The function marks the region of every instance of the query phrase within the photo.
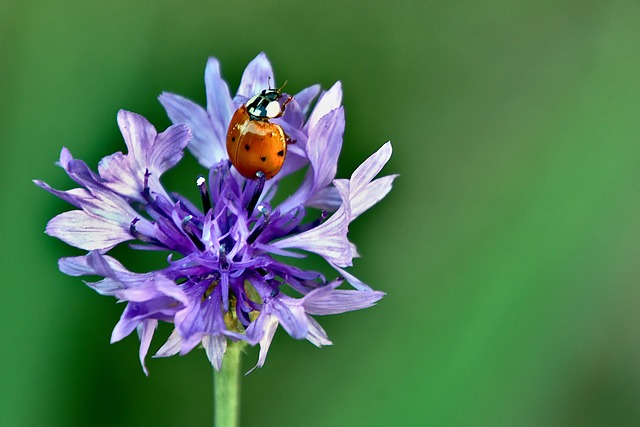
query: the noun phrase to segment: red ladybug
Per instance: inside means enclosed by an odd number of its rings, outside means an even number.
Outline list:
[[[226,143],[228,155],[232,163],[241,175],[250,179],[257,179],[257,172],[263,172],[266,179],[272,179],[280,170],[286,157],[287,145],[291,141],[280,125],[268,121],[283,115],[286,104],[292,100],[291,96],[281,105],[279,100],[282,96],[280,89],[267,89],[254,96],[238,109],[233,115],[228,129]]]

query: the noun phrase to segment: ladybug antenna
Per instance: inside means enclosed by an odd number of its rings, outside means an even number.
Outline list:
[[[272,90],[271,83],[271,76],[268,76],[268,90]]]
[[[288,98],[286,99],[282,105],[282,111],[284,114],[284,110],[287,104],[292,101],[293,97],[292,96],[288,96]],[[288,81],[289,80],[285,80],[285,81],[281,87],[277,89],[277,91],[279,95],[280,96],[284,87],[287,85]]]
[[[281,87],[277,89],[278,93],[281,93],[284,87],[287,85],[288,81],[289,80],[285,80],[285,81]]]

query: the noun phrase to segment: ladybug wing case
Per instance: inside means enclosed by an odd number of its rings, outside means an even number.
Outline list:
[[[273,178],[280,170],[286,157],[286,136],[283,130],[279,125],[263,121],[251,120],[245,109],[241,107],[233,116],[227,135],[227,150],[231,161],[241,175],[250,179],[255,179],[257,172],[262,171],[267,179]]]

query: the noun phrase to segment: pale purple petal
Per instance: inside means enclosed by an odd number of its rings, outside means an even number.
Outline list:
[[[280,205],[281,212],[286,212],[302,204],[306,204],[308,200],[313,199],[316,193],[323,190],[329,185],[336,175],[338,158],[342,145],[342,140],[345,124],[343,107],[333,110],[320,119],[311,129],[307,145],[307,154],[311,167],[307,174],[301,187],[291,196]]]
[[[289,301],[296,301],[290,298],[280,297],[275,297],[265,304],[264,310],[275,315],[287,333],[294,338],[298,339],[302,339],[306,337],[308,329],[308,325],[302,308],[298,303],[294,302],[290,304],[286,303]]]
[[[326,92],[320,97],[310,116],[306,126],[309,130],[315,127],[319,120],[327,114],[335,109],[339,108],[341,106],[342,98],[342,93],[341,82],[338,81]]]
[[[118,113],[118,122],[129,152],[125,155],[119,152],[107,157],[103,158],[99,164],[98,169],[104,185],[117,193],[141,201],[145,201],[142,195],[145,183],[145,174],[149,174],[147,184],[152,192],[168,197],[159,180],[162,174],[176,164],[183,157],[183,151],[191,137],[190,131],[183,123],[169,127],[165,132],[158,134],[153,126],[142,116],[121,109]]]
[[[46,233],[51,236],[56,237],[68,244],[86,250],[108,250],[120,243],[126,241],[133,239],[128,230],[120,224],[97,218],[83,211],[77,210],[61,213],[48,222],[46,229]]]
[[[265,245],[258,243],[254,243],[254,247],[262,251],[271,253],[275,255],[283,256],[293,258],[305,258],[306,255],[291,251],[279,248],[276,244]],[[294,242],[286,242],[283,244],[291,243],[296,244],[295,240]]]
[[[92,275],[96,274],[95,268],[89,264],[86,256],[79,256],[75,257],[67,257],[59,259],[58,264],[60,271],[65,274],[72,276]],[[118,261],[111,257],[105,256],[104,258],[117,265],[122,266]]]
[[[363,191],[351,195],[350,204],[351,202],[351,221],[355,220],[358,216],[383,199],[388,194],[392,187],[393,182],[398,175],[394,174],[377,179],[367,185]]]
[[[227,333],[221,308],[221,289],[217,285],[213,290],[209,297],[203,300],[200,292],[191,296],[191,303],[186,307],[175,315],[174,322],[176,327],[183,339],[181,354],[185,354],[192,348],[200,342],[205,335],[218,335]],[[229,336],[234,336],[233,332],[229,331]]]
[[[128,286],[114,295],[123,300],[135,302],[144,302],[163,297],[168,297],[173,301],[174,309],[178,302],[185,306],[191,302],[183,290],[171,280],[165,277],[160,273],[138,274],[130,273],[129,277],[122,275],[121,276],[126,286],[126,280],[134,280],[133,285]]]
[[[209,58],[205,71],[205,82],[207,102],[207,112],[218,140],[222,141],[226,141],[226,132],[236,107],[230,95],[229,89],[225,81],[221,78],[220,65],[216,58]]]
[[[277,249],[295,248],[318,254],[328,261],[341,266],[347,266],[351,265],[350,245],[347,239],[348,225],[348,217],[345,212],[348,208],[343,204],[340,209],[333,214],[329,219],[319,226],[299,234],[288,237],[272,243],[270,247]]]
[[[214,368],[218,371],[220,370],[223,362],[223,357],[227,347],[227,340],[225,336],[219,335],[205,335],[202,339],[202,344],[204,348],[208,358]]]
[[[60,154],[60,159],[57,164],[64,169],[72,180],[90,190],[98,188],[104,188],[102,184],[102,178],[89,169],[87,165],[83,161],[73,158],[71,154],[67,148],[63,147]]]
[[[106,276],[105,270],[109,270],[113,275],[116,272],[125,274],[129,273],[118,261],[111,257],[93,252],[86,256],[60,258],[58,264],[60,271],[68,275],[72,276],[95,275]],[[102,295],[113,295],[126,287],[122,282],[110,277],[106,278],[97,282],[84,282],[89,286]],[[95,255],[100,256],[100,262],[107,264],[107,268],[96,268]]]
[[[331,285],[327,285],[321,288],[314,290],[303,298],[303,308],[308,314],[317,315],[326,315],[337,314],[371,307],[385,295],[383,292],[375,291],[345,290],[334,289],[338,283]]]
[[[205,334],[203,333],[195,333],[187,337],[183,337],[182,346],[179,354],[182,356],[189,352],[197,346],[201,344],[202,339]]]
[[[44,189],[54,195],[78,208],[82,208],[82,201],[92,198],[91,193],[83,188],[77,188],[65,191],[58,190],[54,189],[44,182],[40,180],[33,180],[34,184],[35,184],[39,187]]]
[[[343,269],[332,263],[330,263],[333,268],[340,273],[341,276],[345,278],[347,282],[351,284],[355,289],[362,291],[372,291],[371,287],[366,284],[354,276],[347,272]]]
[[[316,192],[311,198],[306,201],[305,205],[319,209],[323,209],[332,212],[337,210],[342,202],[339,191],[334,187],[326,187]]]
[[[179,124],[168,127],[164,132],[159,134],[148,151],[147,167],[153,176],[157,177],[176,165],[182,158],[186,147],[191,137],[191,133],[188,127],[184,124]]]
[[[110,189],[118,194],[138,200],[142,200],[141,193],[143,189],[144,177],[144,172],[140,175],[137,174],[137,169],[127,161],[127,156],[121,152],[117,152],[109,156],[102,158],[98,166],[99,173],[107,182],[105,184]]]
[[[170,280],[157,273],[150,274],[147,281],[136,286],[128,287],[117,292],[116,296],[122,300],[129,301],[119,321],[112,332],[111,342],[116,342],[128,335],[142,322],[151,319],[173,320],[174,316],[184,310],[184,306],[190,303],[183,290]]]
[[[123,229],[127,229],[132,220],[139,215],[129,204],[126,199],[105,186],[105,181],[90,170],[84,162],[74,159],[67,149],[63,148],[60,157],[59,163],[73,180],[87,188],[78,188],[66,191],[55,190],[42,181],[34,181],[38,186],[72,204],[83,209],[97,218],[102,218],[107,221],[120,224]],[[151,224],[145,220],[141,220],[137,228],[142,232],[147,233],[152,230]]]
[[[335,177],[337,168],[337,164],[342,145],[342,140],[345,126],[344,109],[340,107],[324,115],[311,130],[309,136],[309,141],[307,147],[307,154],[313,170],[314,176],[314,188],[319,189],[328,186]]]
[[[348,193],[348,197],[351,209],[351,221],[355,220],[358,216],[385,197],[391,189],[394,179],[399,175],[390,175],[376,180],[372,180],[381,170],[388,161],[391,155],[392,149],[391,143],[387,142],[377,151],[363,162],[354,172],[349,180],[339,179],[334,181],[334,186],[345,188],[344,192]]]
[[[187,305],[187,307],[176,315],[174,321],[177,329],[183,339],[183,347],[187,342],[192,336],[197,334],[201,337],[204,327],[203,328],[204,318],[200,314],[203,305],[200,301],[196,300],[191,304]]]
[[[91,282],[85,281],[85,284],[97,292],[102,295],[108,296],[112,296],[126,287],[120,282],[114,279],[110,278],[106,278],[96,282]]]
[[[177,95],[169,93],[164,93],[160,95],[159,100],[166,110],[169,117],[173,123],[184,123],[190,128],[193,137],[190,141],[188,147],[194,156],[202,166],[209,168],[220,161],[228,158],[226,150],[226,138],[218,134],[208,114],[202,107],[187,99]]]
[[[306,339],[310,342],[317,347],[320,347],[328,345],[332,345],[332,343],[329,339],[325,331],[317,321],[310,316],[307,316],[308,328],[308,333]]]
[[[244,72],[241,81],[237,94],[246,98],[250,98],[261,91],[270,87],[275,87],[275,79],[272,67],[265,53],[261,52],[258,56],[249,63]]]
[[[120,319],[114,328],[111,337],[110,342],[112,344],[121,340],[133,332],[140,323],[141,319],[129,316],[129,312],[125,309],[122,314]]]
[[[259,343],[260,347],[259,356],[256,366],[255,366],[244,375],[247,375],[257,368],[260,368],[264,365],[269,348],[274,335],[277,329],[278,324],[278,320],[275,316],[262,312],[256,321],[261,320],[264,327],[260,329],[263,331],[263,336]]]
[[[357,193],[363,190],[366,185],[372,181],[374,177],[378,174],[391,157],[392,151],[392,146],[390,142],[387,142],[379,149],[362,163],[352,174],[350,182],[352,192]]]
[[[150,319],[141,323],[138,327],[138,333],[140,341],[139,356],[140,361],[145,375],[149,375],[145,362],[145,358],[150,346],[151,341],[158,324],[158,320],[154,319]]]
[[[155,358],[160,357],[169,357],[175,355],[179,353],[182,346],[182,339],[177,329],[174,329],[168,339],[165,343],[156,353],[153,357]]]
[[[139,170],[144,167],[144,163],[146,156],[149,143],[154,140],[157,134],[155,129],[145,118],[140,115],[130,112],[124,110],[120,110],[117,115],[117,119],[119,127],[125,141],[128,151],[132,159],[132,166]]]
[[[96,275],[106,277],[102,280],[94,283],[84,282],[89,286],[101,294],[114,296],[124,301],[148,303],[155,301],[154,309],[158,314],[163,312],[170,317],[183,306],[187,305],[190,301],[182,289],[169,279],[159,272],[154,272],[141,274],[128,271],[124,266],[114,259],[97,251],[93,251],[83,257],[64,258],[59,261],[61,271],[74,275]]]
[[[300,107],[303,113],[307,113],[312,102],[318,95],[321,89],[320,85],[316,84],[306,88],[301,91],[294,96],[295,101],[296,100]]]
[[[351,250],[351,254],[354,258],[358,258],[361,257],[361,256],[357,250],[357,249],[356,245],[351,242],[350,243],[350,248],[351,246],[350,252]]]
[[[290,132],[300,132],[306,141],[306,134],[300,130],[300,129],[304,123],[306,116],[298,102],[294,97],[290,99],[288,94],[282,94],[281,102],[284,103],[288,98],[289,100],[286,106],[284,113],[281,117],[273,119],[272,121],[279,124],[284,127],[288,127],[288,131],[285,128],[285,132],[295,140],[297,140],[297,138],[289,133]]]
[[[340,192],[343,202],[340,208],[323,223],[318,226],[306,231],[271,243],[270,247],[278,249],[296,248],[315,253],[321,256],[331,263],[344,267],[352,265],[353,254],[351,252],[351,245],[347,238],[348,228],[350,221],[350,206],[348,202],[348,189],[341,188],[337,185],[337,190]]]

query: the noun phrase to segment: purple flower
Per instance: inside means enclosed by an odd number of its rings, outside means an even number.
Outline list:
[[[143,117],[127,111],[118,112],[118,123],[127,145],[127,155],[119,152],[100,160],[97,174],[63,148],[59,164],[80,187],[65,191],[57,190],[38,180],[34,183],[78,208],[52,218],[45,231],[73,246],[89,251],[86,255],[59,259],[60,271],[73,276],[94,275],[103,279],[86,283],[101,294],[114,296],[127,304],[111,338],[115,343],[137,329],[141,341],[140,359],[146,374],[144,360],[159,320],[174,323],[175,330],[156,354],[157,358],[185,353],[201,344],[214,367],[220,369],[228,340],[261,345],[257,367],[263,366],[274,332],[280,324],[292,338],[308,340],[318,347],[331,344],[324,330],[312,316],[334,314],[370,307],[384,296],[345,271],[359,254],[347,237],[349,223],[390,192],[395,175],[374,179],[391,156],[391,143],[386,143],[354,172],[350,179],[334,179],[345,123],[340,82],[322,94],[309,114],[310,106],[320,92],[319,85],[312,86],[293,96],[283,117],[275,119],[297,143],[291,145],[281,172],[271,180],[241,178],[227,158],[225,135],[233,112],[255,94],[275,83],[270,63],[262,53],[247,66],[236,96],[232,99],[227,85],[221,78],[218,60],[210,58],[205,71],[207,109],[177,95],[164,93],[159,97],[174,124],[161,134]],[[200,209],[179,194],[167,192],[160,182],[161,175],[179,162],[186,147],[208,171],[208,180],[200,176],[196,182],[201,201]],[[131,272],[106,253],[117,244],[128,241],[133,249],[169,251],[166,268],[142,274]],[[305,252],[319,254],[341,275],[337,280],[327,280],[320,272],[299,269],[272,255],[296,258],[305,257]],[[303,167],[307,171],[300,188],[278,205],[271,205],[279,181]],[[322,213],[307,215],[308,208],[320,208]],[[346,280],[354,289],[337,289]]]

